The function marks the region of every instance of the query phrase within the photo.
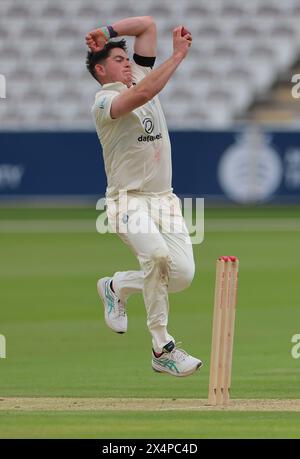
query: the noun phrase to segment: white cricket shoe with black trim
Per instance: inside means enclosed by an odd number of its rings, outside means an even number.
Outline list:
[[[181,377],[187,376],[192,374],[202,366],[202,361],[190,355],[183,350],[176,347],[175,343],[172,341],[165,346],[164,347],[163,352],[158,358],[152,350],[152,367],[154,371],[161,373],[168,373],[174,376]]]
[[[104,315],[106,324],[114,331],[118,333],[124,333],[127,331],[128,321],[125,305],[119,298],[112,290],[110,285],[112,278],[107,277],[100,279],[97,283],[97,289],[100,296],[103,302],[104,306]]]

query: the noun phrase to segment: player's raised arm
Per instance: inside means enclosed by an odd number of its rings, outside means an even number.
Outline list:
[[[152,99],[163,89],[179,65],[186,56],[191,45],[192,37],[190,33],[186,31],[183,26],[178,26],[173,32],[173,55],[158,68],[149,73],[144,79],[134,86],[123,92],[113,100],[111,107],[111,117],[115,119],[120,117],[130,112],[136,108],[143,105]]]
[[[142,80],[133,86],[129,59],[124,49],[114,50],[109,53],[106,60],[106,64],[100,61],[96,64],[91,71],[89,62],[88,67],[93,76],[102,84],[119,81],[127,85],[129,91],[123,91],[113,99],[110,111],[111,117],[115,119],[124,115],[143,105],[155,97],[164,87],[181,62],[185,58],[192,41],[192,35],[182,26],[178,26],[173,32],[173,53],[171,57],[162,64],[159,68],[152,71]],[[156,53],[156,27],[151,16],[147,16],[123,19],[117,22],[112,25],[99,28],[92,31],[86,36],[86,42],[93,54],[105,49],[105,45],[109,42],[110,38],[127,35],[136,37],[135,42],[134,49],[136,56],[134,56],[136,62],[140,63],[136,60],[144,61],[139,65],[144,65],[145,58],[152,61]]]
[[[156,57],[156,26],[151,16],[144,16],[140,17],[135,17],[123,19],[110,25],[95,29],[88,33],[86,37],[86,42],[89,48],[94,52],[100,51],[110,38],[114,38],[118,36],[131,36],[135,37],[134,50],[135,53],[141,56],[148,57]]]
[[[123,35],[136,37],[134,44],[134,52],[140,56],[149,57],[156,57],[157,37],[156,24],[151,16],[144,16],[140,17],[127,18],[113,24],[113,29],[117,32],[119,36],[124,36]]]

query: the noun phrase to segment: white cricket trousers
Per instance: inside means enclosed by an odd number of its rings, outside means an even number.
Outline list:
[[[122,240],[129,246],[136,256],[142,270],[136,271],[116,272],[113,277],[114,290],[124,302],[133,293],[142,291],[147,313],[147,325],[152,337],[152,345],[155,352],[161,352],[164,345],[175,339],[167,331],[169,307],[168,292],[178,292],[188,287],[191,283],[194,276],[195,268],[192,244],[181,211],[179,198],[171,192],[156,194],[146,194],[134,192],[127,192],[124,199],[113,200],[106,199],[108,221],[111,230],[117,233]]]

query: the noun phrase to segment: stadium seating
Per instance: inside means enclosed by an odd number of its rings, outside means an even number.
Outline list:
[[[169,126],[176,129],[192,129],[206,127],[227,127],[236,119],[240,119],[255,98],[267,91],[280,75],[293,65],[299,57],[300,47],[300,0],[252,0],[248,2],[237,0],[150,0],[139,2],[129,0],[125,3],[120,0],[65,0],[0,0],[0,33],[1,73],[7,77],[7,100],[1,100],[0,109],[1,129],[46,129],[93,129],[90,108],[98,86],[85,69],[86,49],[84,39],[86,31],[103,23],[110,23],[125,16],[151,14],[158,24],[158,65],[172,53],[171,29],[183,21],[193,33],[193,44],[190,54],[161,95]]]

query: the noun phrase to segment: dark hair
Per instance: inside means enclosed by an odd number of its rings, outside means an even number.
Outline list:
[[[116,48],[120,48],[127,52],[127,46],[126,41],[127,40],[124,39],[117,41],[109,41],[104,47],[101,51],[96,52],[88,51],[86,61],[86,66],[88,70],[94,78],[98,81],[99,81],[96,74],[95,66],[108,58],[112,49]]]

